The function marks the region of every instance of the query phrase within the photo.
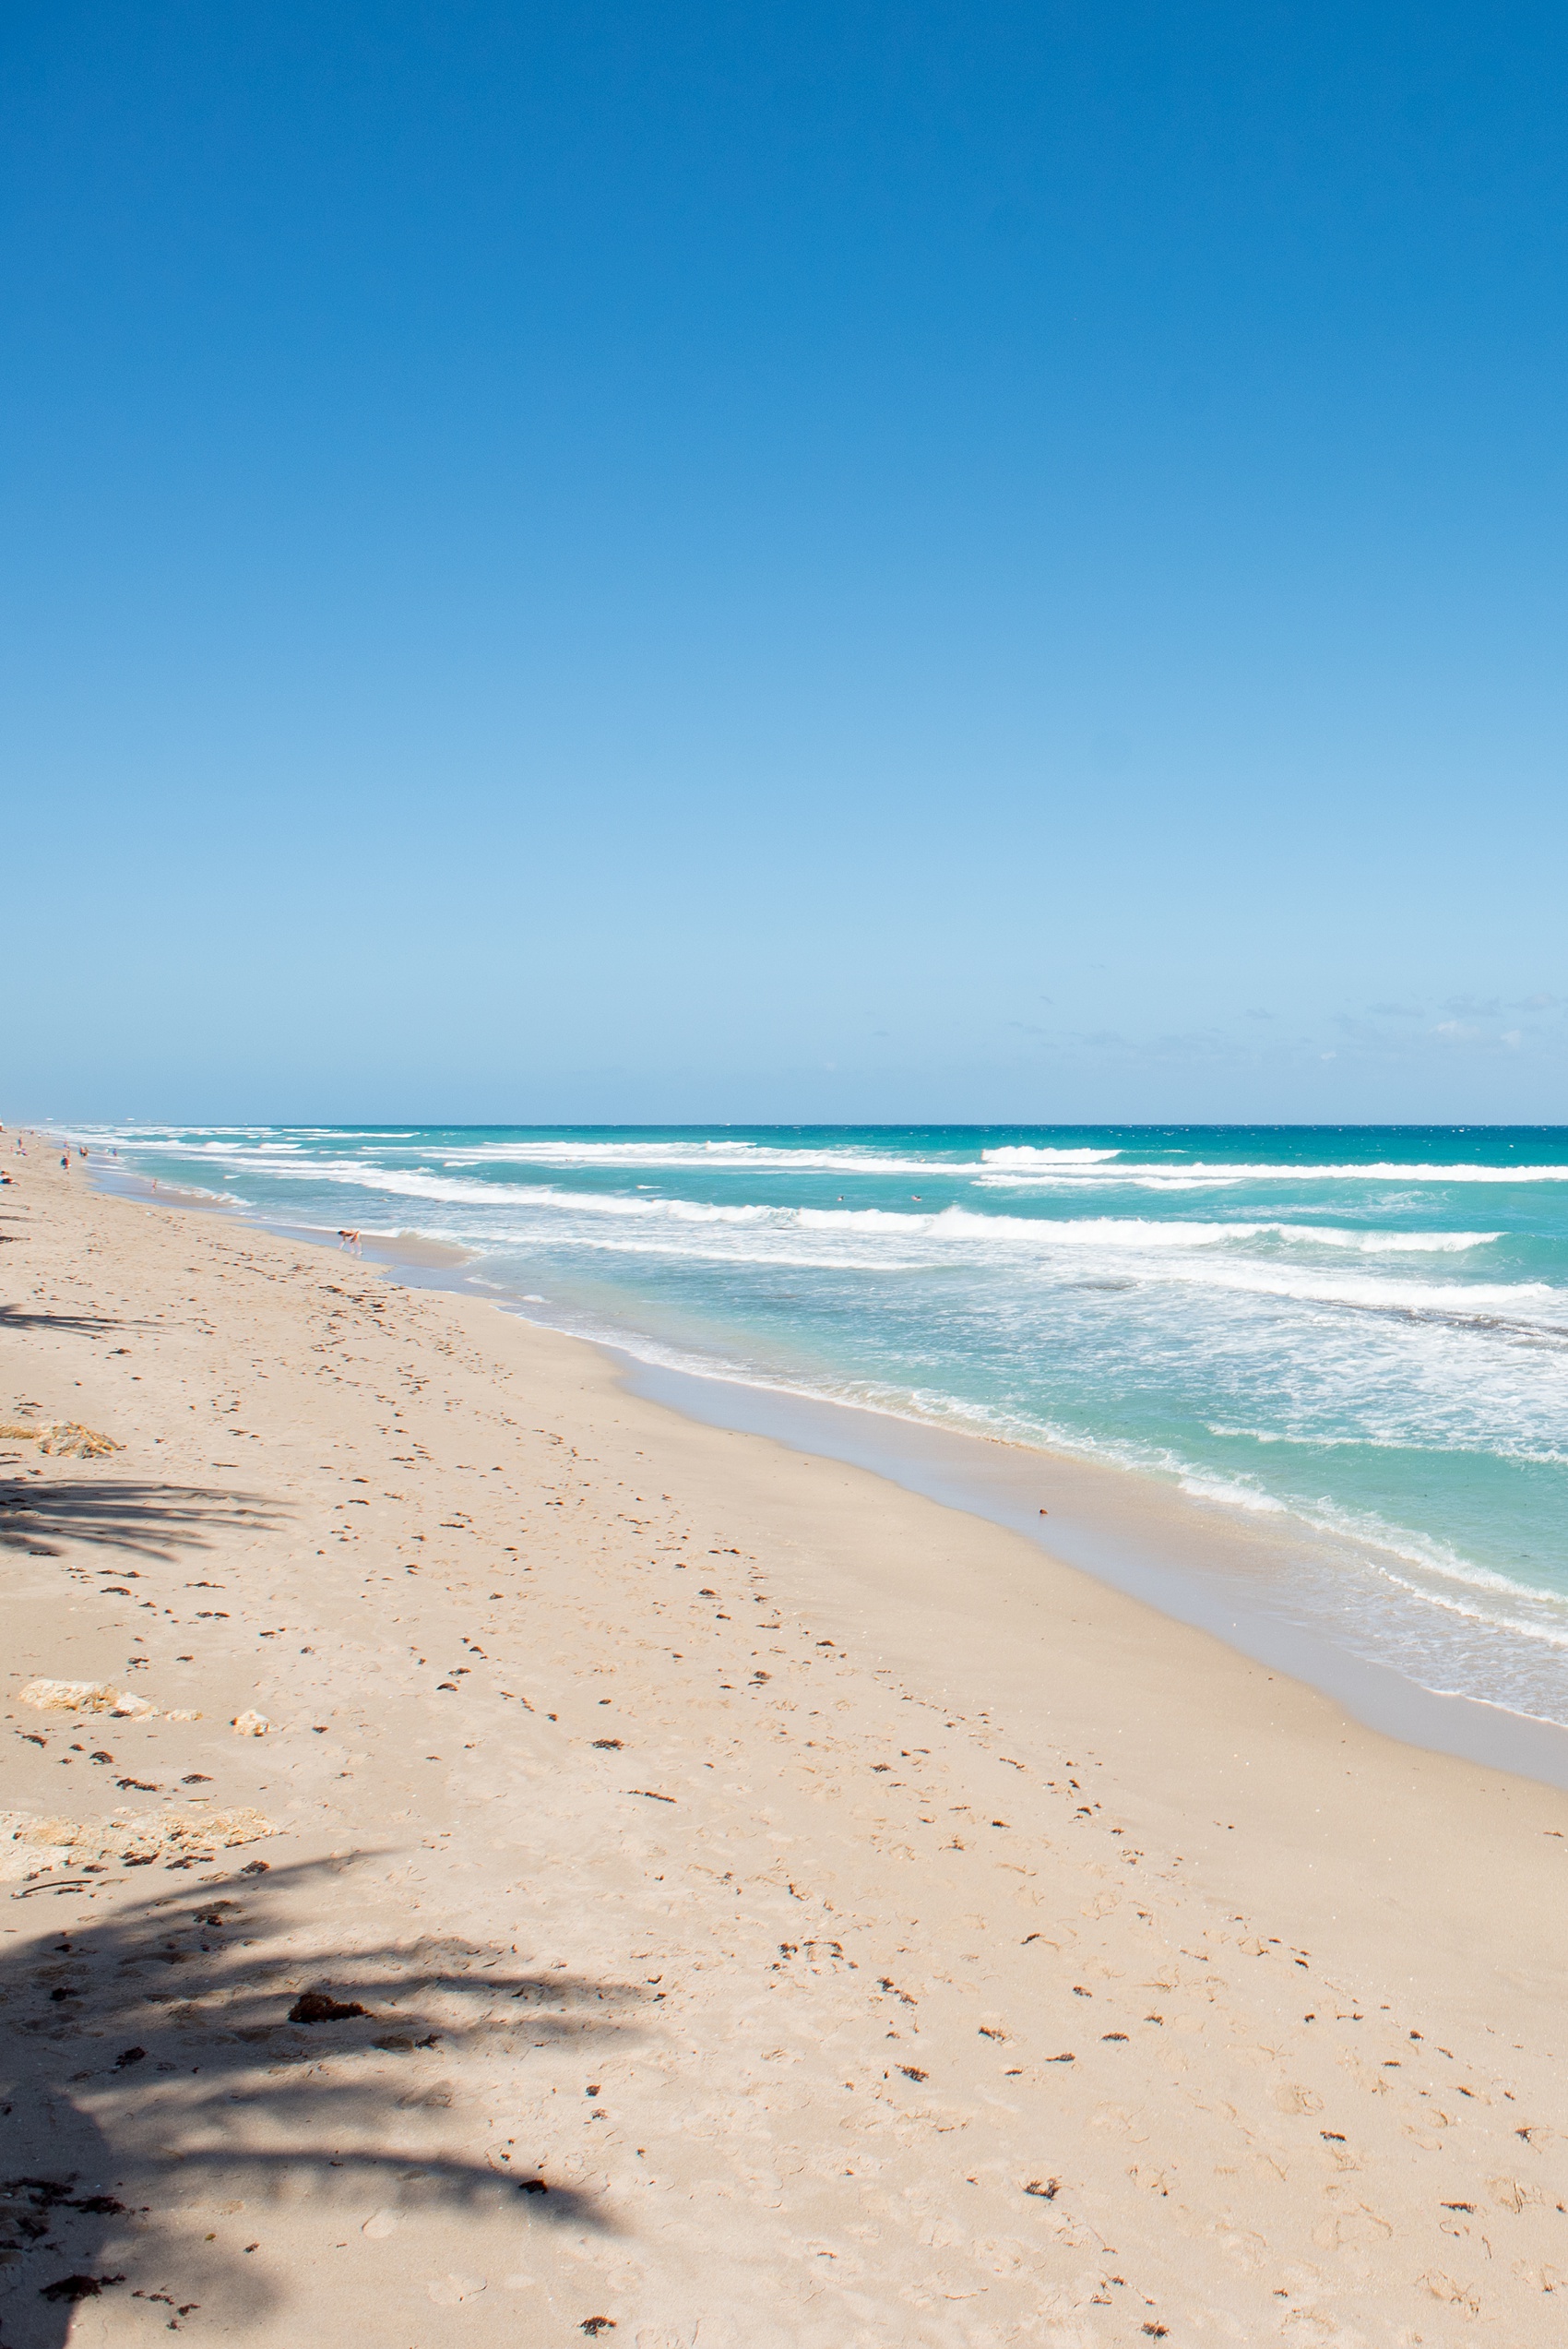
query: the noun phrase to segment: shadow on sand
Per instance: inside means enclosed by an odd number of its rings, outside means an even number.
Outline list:
[[[65,1476],[0,1481],[0,1546],[54,1556],[54,1543],[66,1540],[110,1546],[169,1560],[179,1551],[208,1547],[211,1535],[220,1531],[264,1531],[280,1522],[280,1510],[255,1496],[122,1479]]]
[[[77,2302],[112,2294],[156,2303],[160,2326],[179,2331],[197,2308],[234,2324],[263,2316],[274,2293],[242,2248],[220,2252],[208,2237],[217,2197],[239,2198],[260,2234],[256,2203],[296,2198],[513,2213],[518,2231],[556,2224],[611,2230],[594,2198],[536,2171],[526,2150],[422,2152],[420,2129],[456,2100],[445,2066],[479,2048],[564,2041],[593,2046],[633,2027],[645,1987],[506,1967],[500,1952],[450,1938],[398,1946],[302,1948],[300,1895],[329,1914],[341,1861],[270,1871],[259,1864],[91,1918],[85,1878],[26,1884],[5,1903],[24,1929],[0,1961],[7,2023],[0,2115],[6,2176],[0,2179],[0,2338],[8,2349],[63,2349]],[[68,1902],[80,1922],[51,1930],[35,1913]]]
[[[101,1336],[128,1326],[117,1318],[89,1313],[76,1313],[55,1309],[36,1311],[10,1305],[0,1305],[0,1335],[44,1331],[61,1334]],[[6,1234],[3,1237],[15,1238],[19,1234]]]

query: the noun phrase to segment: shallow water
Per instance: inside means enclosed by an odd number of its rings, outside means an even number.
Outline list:
[[[1568,1722],[1568,1130],[1463,1128],[339,1129],[299,1128],[104,1130],[125,1169],[204,1190],[271,1221],[390,1235],[410,1230],[472,1251],[469,1274],[547,1320],[675,1366],[728,1372],[1133,1468],[1277,1530],[1301,1618],[1425,1686]]]

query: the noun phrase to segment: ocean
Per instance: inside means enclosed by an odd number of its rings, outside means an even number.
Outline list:
[[[553,1327],[611,1341],[650,1362],[759,1383],[1095,1461],[1165,1485],[1265,1529],[1298,1583],[1303,1613],[1354,1651],[1431,1689],[1568,1724],[1568,1129],[1194,1127],[124,1128],[82,1131],[130,1173],[199,1192],[265,1222],[325,1233],[418,1234],[471,1251],[467,1281]]]

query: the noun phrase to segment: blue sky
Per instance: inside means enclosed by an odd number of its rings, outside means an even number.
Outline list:
[[[281,1118],[1519,1118],[1568,1116],[1563,654],[1568,18],[1551,6],[92,6],[12,8],[4,26],[0,696],[7,857],[5,1114]]]

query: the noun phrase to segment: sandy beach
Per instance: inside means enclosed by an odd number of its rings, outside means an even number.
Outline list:
[[[1011,2343],[1548,2343],[1568,2307],[1568,2108],[1562,2067],[1568,1795],[1372,1734],[1323,1697],[1050,1558],[1005,1530],[761,1437],[722,1432],[628,1394],[609,1357],[465,1295],[406,1287],[360,1259],[174,1207],[108,1197],[42,1143],[15,1158],[0,1206],[0,1533],[6,1572],[0,1878],[6,2008],[0,2338],[13,2349],[192,2336],[388,2349],[614,2340],[644,2349],[978,2349]]]

